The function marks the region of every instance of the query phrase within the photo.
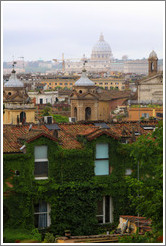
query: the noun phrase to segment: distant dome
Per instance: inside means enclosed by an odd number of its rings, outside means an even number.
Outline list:
[[[91,59],[94,60],[110,60],[112,57],[112,52],[110,46],[104,39],[103,33],[102,35],[101,33],[99,40],[93,48],[92,50]]]
[[[24,86],[23,82],[16,77],[16,73],[15,70],[12,70],[11,75],[9,79],[4,85],[4,87],[24,87]]]
[[[86,70],[83,70],[82,73],[82,75],[80,79],[75,82],[75,86],[95,86],[95,83],[89,79],[86,75]]]
[[[155,51],[154,50],[150,53],[149,58],[157,58],[157,55]]]

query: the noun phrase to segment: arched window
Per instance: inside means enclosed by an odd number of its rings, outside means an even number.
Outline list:
[[[20,115],[20,122],[25,123],[26,121],[26,113],[25,112],[21,112]]]
[[[154,69],[154,62],[152,62],[151,65],[151,71],[155,70]]]
[[[75,106],[74,111],[74,117],[77,118],[77,108]]]
[[[89,107],[88,106],[85,110],[85,120],[87,120],[87,121],[91,119],[91,108]]]

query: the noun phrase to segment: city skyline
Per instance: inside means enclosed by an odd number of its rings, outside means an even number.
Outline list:
[[[16,61],[19,57],[24,57],[25,61],[31,61],[40,59],[44,60],[61,59],[63,52],[66,59],[75,58],[81,58],[84,54],[90,58],[92,49],[95,44],[98,41],[101,31],[104,35],[105,41],[110,44],[114,58],[120,59],[124,55],[128,55],[129,59],[137,59],[148,58],[149,53],[154,49],[157,54],[159,59],[163,59],[164,15],[164,1],[158,1],[131,2],[127,1],[97,2],[89,1],[75,2],[71,1],[67,2],[54,2],[28,1],[26,2],[11,1],[2,3],[2,8],[3,48],[3,61],[12,61],[13,57]]]

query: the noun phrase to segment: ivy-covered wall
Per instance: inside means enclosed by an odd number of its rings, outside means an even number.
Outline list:
[[[125,169],[130,166],[130,160],[123,150],[123,145],[119,142],[110,137],[103,135],[90,142],[83,138],[78,139],[84,143],[84,148],[79,150],[65,150],[57,143],[45,137],[42,137],[26,144],[26,154],[4,154],[4,182],[11,174],[11,170],[19,170],[20,176],[14,176],[10,182],[13,183],[13,188],[9,188],[4,183],[4,191],[13,190],[10,194],[5,196],[4,201],[4,223],[5,227],[13,227],[34,228],[34,211],[33,204],[39,200],[43,200],[49,203],[51,208],[51,223],[50,230],[57,235],[63,235],[65,229],[70,229],[73,235],[85,235],[98,233],[100,228],[96,219],[97,201],[105,195],[109,195],[112,197],[114,209],[114,222],[118,224],[119,214],[133,214],[130,208],[127,198],[127,189],[125,179]],[[34,169],[34,147],[38,145],[48,145],[49,173],[49,178],[45,180],[35,180],[33,175]],[[112,168],[112,173],[107,176],[95,176],[94,171],[95,148],[96,143],[109,143],[109,163]]]

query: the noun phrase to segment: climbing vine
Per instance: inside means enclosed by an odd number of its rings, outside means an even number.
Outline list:
[[[90,142],[82,137],[78,139],[85,146],[81,149],[72,149],[68,150],[64,149],[57,143],[49,139],[42,137],[26,144],[26,154],[4,154],[4,182],[9,179],[13,186],[12,188],[4,184],[5,197],[4,198],[4,205],[6,213],[4,226],[8,227],[34,228],[34,202],[41,200],[48,202],[51,208],[51,226],[47,229],[57,235],[63,235],[66,229],[70,229],[73,235],[85,235],[98,233],[100,229],[96,218],[97,208],[97,201],[104,196],[108,195],[112,197],[114,210],[114,222],[118,224],[119,214],[133,214],[128,203],[127,194],[127,185],[125,179],[125,169],[131,165],[131,161],[129,157],[123,149],[123,145],[119,141],[104,135]],[[49,178],[45,180],[34,180],[34,147],[38,145],[48,145],[49,173],[48,171]],[[103,143],[109,143],[109,163],[112,171],[110,175],[106,176],[95,176],[94,169],[95,149],[96,143]],[[20,176],[13,175],[11,180],[11,171],[19,170]]]

